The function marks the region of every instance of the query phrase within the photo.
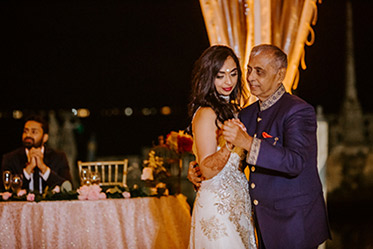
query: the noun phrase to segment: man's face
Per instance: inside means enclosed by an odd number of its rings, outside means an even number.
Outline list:
[[[272,58],[272,54],[264,52],[258,54],[250,57],[247,67],[247,80],[252,94],[257,97],[262,101],[266,100],[269,97],[277,90],[281,83],[283,79],[282,71],[285,71],[285,69],[278,69],[277,70]]]
[[[22,138],[23,145],[27,148],[36,147],[36,148],[41,147],[44,143],[44,133],[42,128],[42,124],[35,121],[27,121],[24,126],[24,128]]]

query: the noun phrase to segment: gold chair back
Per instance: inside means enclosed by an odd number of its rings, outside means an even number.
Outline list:
[[[123,160],[115,161],[98,161],[86,162],[78,161],[79,176],[83,168],[87,169],[91,172],[98,172],[100,175],[100,186],[116,186],[114,185],[123,186],[127,186],[127,180],[128,158]]]

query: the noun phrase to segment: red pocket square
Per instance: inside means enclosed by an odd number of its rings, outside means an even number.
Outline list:
[[[269,134],[265,132],[262,132],[262,137],[265,138],[271,138],[273,137]]]

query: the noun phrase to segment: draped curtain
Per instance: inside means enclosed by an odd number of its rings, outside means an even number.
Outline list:
[[[284,82],[286,88],[289,92],[297,88],[299,77],[298,67],[300,63],[302,68],[306,70],[304,45],[313,45],[314,39],[314,33],[311,26],[316,24],[317,16],[317,0],[199,0],[206,27],[210,43],[212,45],[220,44],[230,46],[240,58],[241,65],[244,69],[248,62],[250,52],[252,47],[259,44],[266,43],[272,44],[281,48],[284,52],[288,54],[288,70]],[[249,90],[246,86],[242,104],[246,105],[255,100],[255,98],[249,94]],[[318,0],[320,4],[322,0]]]

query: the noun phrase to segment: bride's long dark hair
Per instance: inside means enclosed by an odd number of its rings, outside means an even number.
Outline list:
[[[216,125],[218,126],[218,121],[222,123],[226,120],[234,118],[234,113],[240,110],[239,102],[242,92],[242,72],[240,67],[239,60],[231,48],[220,45],[215,45],[206,49],[195,63],[192,73],[192,87],[191,98],[188,109],[190,118],[192,119],[194,114],[199,107],[211,107],[217,115]],[[229,56],[232,57],[236,64],[238,73],[237,84],[229,96],[229,101],[226,100],[219,96],[215,86],[215,80],[220,69],[223,67],[224,63]]]

